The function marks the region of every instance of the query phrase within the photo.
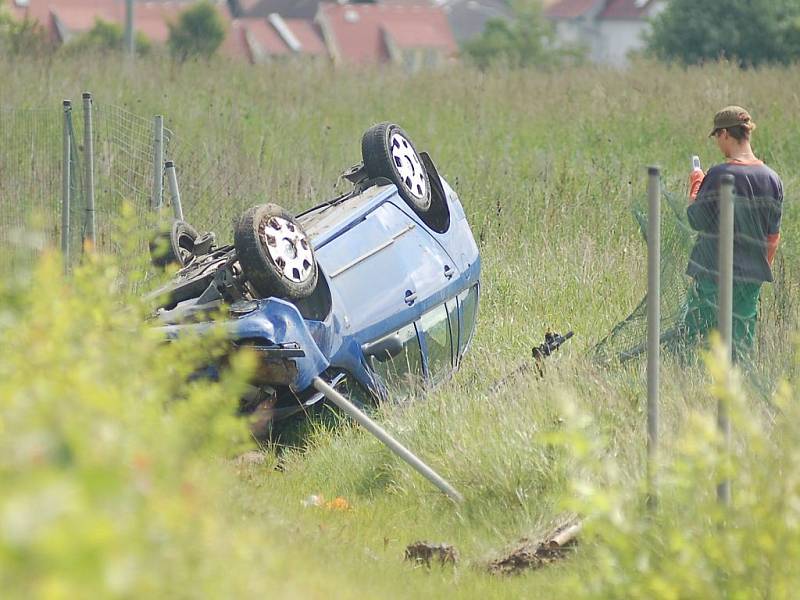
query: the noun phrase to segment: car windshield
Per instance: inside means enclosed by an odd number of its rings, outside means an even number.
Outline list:
[[[387,357],[382,360],[376,356],[370,357],[372,368],[381,378],[387,387],[392,391],[410,393],[419,388],[422,382],[423,369],[422,364],[422,354],[415,324],[411,323],[392,334],[398,338],[402,346],[402,350],[395,357]]]

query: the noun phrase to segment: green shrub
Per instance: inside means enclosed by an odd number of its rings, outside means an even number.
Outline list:
[[[747,598],[760,597],[791,598],[800,582],[797,566],[800,556],[800,454],[796,441],[800,432],[800,413],[795,392],[787,384],[781,385],[767,407],[746,400],[739,374],[726,368],[720,344],[705,360],[712,380],[708,393],[728,406],[734,431],[732,450],[728,452],[712,410],[695,409],[673,445],[657,466],[659,504],[655,513],[647,510],[642,482],[625,478],[625,466],[607,452],[606,435],[598,432],[587,415],[573,409],[570,432],[563,438],[578,456],[580,465],[569,507],[586,516],[581,563],[569,585],[575,595],[593,598]],[[728,508],[717,500],[716,483],[726,478],[731,481],[733,500]]]
[[[225,30],[216,8],[207,1],[201,1],[181,13],[177,23],[170,23],[168,43],[172,56],[180,61],[184,61],[191,57],[208,58],[215,53],[225,38]]]
[[[187,383],[190,372],[220,350],[216,341],[183,340],[168,344],[144,321],[145,309],[127,293],[115,261],[92,257],[67,280],[57,254],[45,256],[27,283],[0,288],[0,333],[5,345],[0,357],[0,588],[12,596],[80,597],[176,595],[197,595],[215,569],[197,572],[208,560],[221,561],[220,548],[226,548],[226,513],[214,510],[230,481],[220,460],[242,448],[247,438],[243,422],[233,415],[251,361],[242,354],[219,382]]]
[[[122,25],[105,21],[97,18],[92,29],[66,44],[66,49],[77,53],[86,51],[109,52],[122,52],[124,48],[124,33]],[[149,40],[141,31],[136,31],[135,36],[135,47],[137,55],[146,55],[151,51],[152,46]]]

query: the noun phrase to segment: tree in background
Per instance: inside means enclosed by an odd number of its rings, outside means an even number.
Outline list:
[[[26,16],[21,20],[14,19],[12,15],[7,9],[2,0],[0,0],[0,54],[5,53],[14,56],[41,56],[51,53],[54,49],[54,45],[39,22]]]
[[[787,64],[800,59],[800,0],[728,0],[724,2],[717,0],[671,0],[665,10],[653,20],[653,29],[648,40],[648,48],[651,54],[663,60],[694,64],[725,58],[738,61],[742,66],[755,66],[767,63]]]
[[[122,25],[104,21],[98,18],[91,30],[79,36],[67,44],[66,48],[73,51],[98,51],[109,52],[122,51],[124,43],[124,33]],[[143,33],[137,31],[135,35],[135,45],[137,54],[145,56],[151,49],[151,43]]]
[[[485,68],[494,64],[502,64],[513,68],[533,66],[548,66],[560,63],[565,59],[580,60],[585,53],[580,48],[565,48],[556,46],[553,28],[544,18],[540,0],[518,0],[511,3],[516,16],[514,20],[492,19],[487,22],[481,36],[464,44],[463,49],[466,56],[480,68]]]
[[[207,1],[203,0],[181,13],[177,23],[170,23],[168,44],[171,54],[180,61],[184,61],[191,57],[200,57],[209,58],[219,47],[225,38],[225,29],[218,13],[214,6]]]

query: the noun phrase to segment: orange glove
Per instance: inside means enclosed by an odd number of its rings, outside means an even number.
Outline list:
[[[767,236],[767,259],[770,266],[773,264],[774,258],[779,244],[780,238],[780,232],[775,234],[771,234]]]
[[[689,197],[691,201],[695,200],[699,192],[702,183],[705,177],[705,172],[699,169],[695,169],[691,171],[689,178]]]

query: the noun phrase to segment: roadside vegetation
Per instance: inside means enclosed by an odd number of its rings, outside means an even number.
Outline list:
[[[215,60],[179,65],[146,58],[133,64],[57,56],[41,62],[18,59],[0,63],[4,105],[58,108],[61,99],[91,89],[97,102],[122,105],[139,114],[162,114],[184,150],[178,161],[186,218],[229,240],[232,220],[253,203],[277,202],[294,211],[335,194],[338,173],[359,160],[360,134],[375,121],[398,121],[459,193],[483,255],[483,284],[477,336],[460,372],[440,389],[412,405],[382,407],[376,417],[455,485],[467,499],[455,507],[362,430],[335,417],[313,420],[291,446],[256,446],[232,414],[241,381],[252,365],[245,355],[219,383],[186,382],[188,372],[216,349],[192,341],[166,346],[148,332],[138,297],[148,271],[135,209],[99,216],[122,244],[64,277],[56,254],[46,253],[33,273],[6,273],[0,280],[0,586],[11,597],[341,597],[565,597],[608,598],[791,597],[800,582],[800,463],[796,333],[800,284],[796,158],[799,154],[797,97],[800,71],[793,68],[742,69],[726,63],[686,69],[641,62],[624,73],[580,66],[556,72],[456,69],[410,76],[397,71],[334,71],[319,65],[275,64],[257,68]],[[753,147],[783,177],[787,192],[778,282],[764,293],[757,360],[731,380],[714,357],[688,362],[666,356],[663,373],[659,511],[649,518],[645,510],[645,366],[601,367],[587,358],[592,345],[640,301],[646,283],[644,244],[629,208],[644,197],[646,165],[661,164],[667,191],[684,194],[690,155],[699,154],[705,167],[719,160],[706,132],[715,110],[733,102],[749,107],[758,125]],[[585,521],[577,551],[562,562],[515,577],[488,575],[486,566],[524,537],[534,538],[576,513]],[[491,385],[529,357],[547,327],[577,332],[540,380],[526,375],[493,395]],[[417,568],[403,561],[403,549],[419,539],[454,544],[461,554],[457,566]],[[727,461],[713,423],[717,398],[729,401],[735,418],[732,460]],[[716,506],[714,484],[724,473],[732,476],[734,503],[730,512]],[[258,451],[258,462],[235,460],[245,450]]]

